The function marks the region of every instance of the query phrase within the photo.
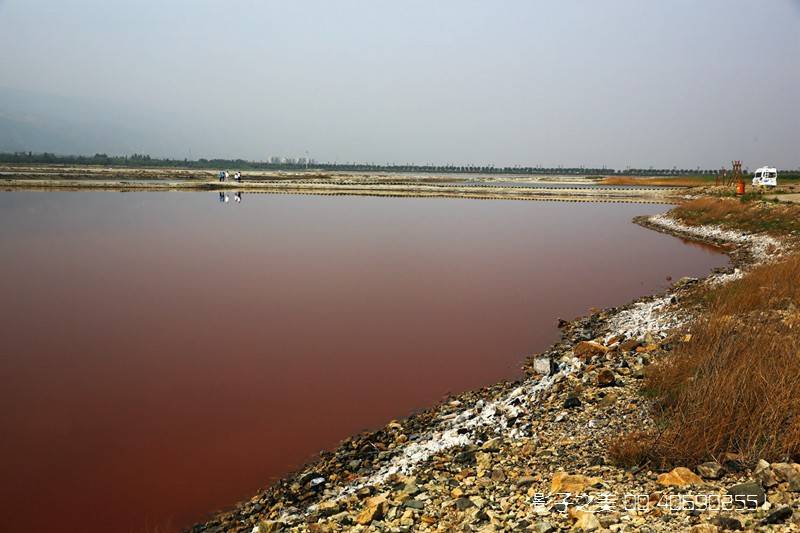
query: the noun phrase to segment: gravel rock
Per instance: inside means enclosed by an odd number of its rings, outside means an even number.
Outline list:
[[[558,368],[557,363],[548,355],[547,354],[539,356],[533,358],[533,369],[535,373],[545,376],[549,376],[555,374]]]
[[[759,460],[753,472],[754,479],[761,483],[761,484],[766,490],[777,486],[779,482],[773,471],[772,471],[770,463],[762,459],[763,460]]]
[[[703,483],[702,479],[685,467],[678,467],[667,473],[659,475],[657,480],[659,484],[666,486],[676,486],[680,487],[688,485],[699,485]]]
[[[605,355],[609,350],[606,346],[595,341],[581,341],[573,349],[575,356],[583,360],[588,360],[595,356]]]
[[[717,527],[711,524],[699,524],[692,526],[689,530],[690,533],[715,533],[719,530]]]
[[[581,406],[582,404],[581,400],[575,395],[570,395],[563,401],[563,407],[569,409],[573,409]]]
[[[387,503],[386,496],[380,495],[366,499],[364,509],[356,516],[355,520],[358,524],[365,525],[370,524],[372,521],[381,519],[383,517]]]
[[[699,475],[704,478],[713,480],[720,479],[724,474],[724,468],[718,462],[712,461],[698,465],[696,469]]]
[[[590,486],[598,484],[603,481],[599,478],[577,474],[571,475],[564,472],[558,472],[553,477],[551,482],[550,493],[562,493],[581,494]]]
[[[763,519],[761,523],[764,525],[775,524],[783,523],[792,516],[793,512],[792,507],[785,506],[777,509],[771,512],[767,517]]]
[[[800,471],[791,464],[787,463],[772,463],[771,469],[778,479],[789,484],[789,490],[793,492],[800,492]]]
[[[454,504],[459,511],[463,511],[471,507],[474,507],[474,503],[470,499],[465,497],[461,497],[456,500]]]
[[[579,531],[596,531],[602,527],[600,522],[594,514],[588,511],[576,510],[571,509],[569,514],[575,521],[574,526],[573,527]]]
[[[547,521],[540,521],[533,524],[532,530],[536,533],[555,533],[557,530],[557,528]]]
[[[735,501],[746,507],[754,508],[763,505],[766,500],[766,494],[760,483],[755,481],[748,481],[750,482],[741,483],[728,488],[727,493],[735,498]]]
[[[722,530],[732,530],[737,531],[743,529],[742,523],[739,519],[728,516],[720,515],[714,518],[713,523],[715,525]]]
[[[597,386],[602,387],[607,387],[612,386],[616,384],[616,377],[613,371],[609,369],[604,368],[598,372],[596,380]]]

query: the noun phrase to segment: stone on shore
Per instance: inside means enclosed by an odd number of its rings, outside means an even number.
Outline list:
[[[690,533],[717,533],[718,529],[717,527],[711,524],[699,524],[692,526],[689,530]]]
[[[332,501],[322,501],[317,507],[317,512],[322,516],[329,516],[338,513],[340,510],[340,506],[338,502]]]
[[[734,497],[734,502],[736,505],[753,508],[763,505],[766,500],[766,494],[759,482],[751,481],[732,486],[727,491],[728,494]]]
[[[703,483],[702,479],[685,467],[678,467],[669,472],[659,475],[657,480],[659,484],[666,486],[682,486],[699,484]]]
[[[792,508],[787,506],[783,506],[770,513],[770,514],[761,521],[762,525],[780,524],[784,522],[792,516],[793,512]]]
[[[456,500],[454,504],[456,508],[460,511],[464,511],[470,507],[474,507],[474,503],[470,499],[466,497],[461,497]]]
[[[706,479],[710,479],[714,480],[719,479],[723,476],[724,472],[724,468],[718,463],[714,461],[711,461],[698,465],[696,469],[700,476]]]
[[[763,460],[759,460],[753,473],[755,478],[764,488],[769,489],[778,485],[779,481],[772,470],[770,463]]]
[[[570,394],[563,403],[563,407],[569,409],[580,407],[582,405],[581,401],[576,394]]]
[[[550,522],[546,521],[539,521],[534,524],[532,530],[536,533],[555,533],[557,530],[557,528],[553,526]]]
[[[253,533],[278,533],[283,531],[283,524],[277,521],[271,520],[267,520],[259,522],[257,526],[253,528]]]
[[[642,344],[640,340],[634,339],[630,339],[620,342],[619,349],[624,352],[630,352],[634,350]]]
[[[404,502],[403,506],[406,508],[418,510],[422,510],[424,507],[424,502],[417,500],[413,499],[409,499]]]
[[[800,472],[794,465],[787,463],[772,463],[771,469],[780,481],[787,482],[789,485],[788,490],[792,492],[800,492]]]
[[[616,377],[613,371],[609,369],[605,368],[598,372],[596,382],[599,387],[607,387],[612,386],[616,384]]]
[[[569,515],[575,520],[574,528],[580,531],[594,531],[600,529],[602,526],[600,522],[594,514],[590,512],[571,508],[569,511]]]
[[[581,494],[587,487],[603,482],[600,478],[593,477],[577,474],[570,475],[565,472],[558,472],[553,476],[551,484],[551,493],[562,493]]]
[[[543,376],[549,376],[555,373],[557,366],[553,360],[549,355],[543,355],[533,358],[533,370],[534,372]]]
[[[734,517],[720,515],[714,518],[713,523],[719,528],[723,530],[732,530],[736,531],[744,529],[740,520]]]
[[[582,341],[574,346],[573,352],[575,356],[583,360],[587,360],[595,356],[604,355],[610,350],[607,347],[595,341]]]
[[[369,525],[372,521],[381,519],[384,514],[387,501],[386,497],[382,495],[366,498],[364,509],[356,516],[356,523],[363,525]]]

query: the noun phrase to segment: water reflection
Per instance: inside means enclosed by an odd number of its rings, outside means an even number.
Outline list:
[[[218,201],[221,203],[229,203],[230,199],[228,192],[220,191],[218,197]],[[243,194],[240,190],[233,193],[234,202],[238,204],[242,202],[242,198]]]

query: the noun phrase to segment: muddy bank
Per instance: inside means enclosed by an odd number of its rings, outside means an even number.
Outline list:
[[[627,471],[610,465],[606,444],[611,436],[653,427],[647,400],[638,393],[645,366],[670,353],[684,338],[686,325],[702,310],[695,307],[693,296],[707,284],[725,283],[739,276],[742,270],[780,255],[782,243],[769,237],[725,231],[712,227],[688,227],[662,215],[636,220],[653,229],[726,247],[734,264],[701,280],[682,278],[666,292],[569,322],[561,322],[562,340],[526,361],[524,380],[502,383],[453,397],[431,409],[404,420],[392,421],[380,430],[351,437],[307,467],[236,507],[190,529],[194,531],[446,531],[501,531],[510,530],[555,531],[559,528],[672,531],[679,530],[715,531],[721,524],[745,526],[789,519],[785,510],[773,517],[778,500],[790,498],[784,492],[774,493],[751,511],[705,507],[688,512],[681,504],[701,498],[723,498],[730,490],[755,491],[755,487],[738,486],[750,478],[750,473],[720,465],[700,473],[677,471],[670,477],[644,468]],[[563,493],[572,493],[573,501],[564,501]]]

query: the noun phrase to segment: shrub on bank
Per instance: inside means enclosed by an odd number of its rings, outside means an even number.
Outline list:
[[[645,393],[654,398],[654,414],[657,430],[628,435],[611,444],[610,453],[612,459],[624,467],[647,462],[656,467],[691,466],[733,452],[752,462],[762,458],[769,461],[800,460],[800,285],[800,253],[775,264],[758,267],[738,281],[709,290],[704,296],[709,311],[691,326],[691,340],[678,346],[670,356],[651,367],[646,379]],[[732,208],[735,217],[742,212]]]
[[[743,201],[732,198],[715,198],[705,197],[687,201],[672,210],[672,214],[675,218],[687,224],[694,225],[720,225],[727,228],[750,232],[766,232],[776,234],[784,234],[789,233],[800,234],[800,204],[770,204],[760,201]]]

